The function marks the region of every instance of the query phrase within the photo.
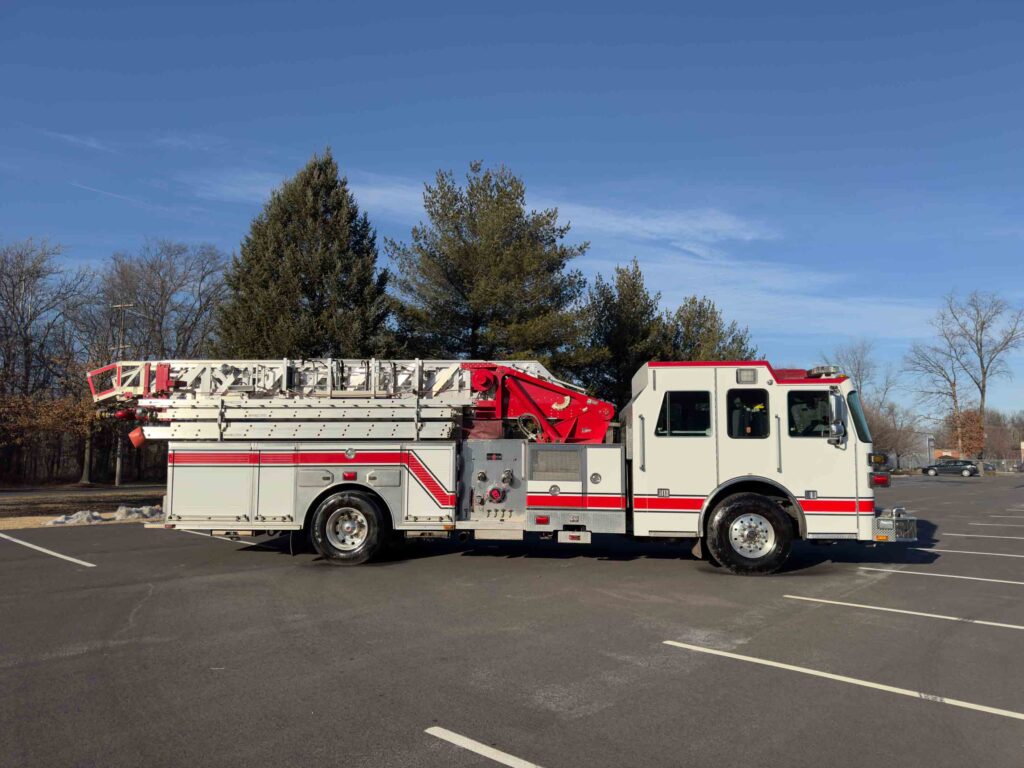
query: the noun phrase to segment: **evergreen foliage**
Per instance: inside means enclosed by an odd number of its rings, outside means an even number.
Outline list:
[[[745,327],[741,327],[734,321],[726,324],[721,312],[711,300],[706,297],[699,298],[695,295],[688,297],[672,314],[665,314],[669,331],[668,348],[663,359],[703,361],[724,360],[751,360],[757,358],[758,351],[751,342],[749,330]]]
[[[524,183],[505,167],[484,170],[480,162],[471,163],[465,187],[458,186],[451,172],[438,171],[433,185],[426,185],[423,200],[428,221],[413,228],[410,245],[389,240],[386,247],[398,265],[399,334],[407,353],[436,358],[537,359],[557,365],[574,341],[573,307],[585,288],[582,274],[567,267],[572,260],[586,252],[589,244],[568,245],[563,243],[571,227],[558,223],[558,209],[538,211],[526,209]]]
[[[580,348],[576,356],[580,362],[572,367],[574,374],[590,391],[622,408],[631,398],[631,377],[645,362],[659,360],[697,361],[756,359],[758,352],[751,343],[748,329],[734,322],[726,323],[721,313],[711,300],[705,297],[690,296],[674,311],[659,311],[660,293],[650,293],[638,263],[635,258],[628,267],[616,267],[613,282],[608,282],[599,275],[590,289],[578,317]]]
[[[220,356],[239,358],[369,357],[387,354],[390,343],[389,319],[392,307],[386,291],[390,277],[388,270],[377,268],[376,236],[365,213],[361,213],[329,149],[321,156],[315,155],[299,173],[272,193],[271,198],[255,220],[225,276],[229,295],[218,316],[217,346]]]
[[[641,365],[658,357],[665,349],[668,338],[664,319],[659,310],[660,293],[652,293],[647,290],[638,262],[634,259],[628,267],[617,266],[610,283],[599,274],[590,288],[579,317],[580,338],[582,362],[573,369],[590,392],[621,407],[629,400],[631,378]]]

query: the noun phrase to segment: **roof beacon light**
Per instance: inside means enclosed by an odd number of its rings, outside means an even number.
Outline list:
[[[830,365],[820,365],[822,366],[817,366],[807,371],[808,378],[832,378],[837,377],[840,373],[838,366]]]

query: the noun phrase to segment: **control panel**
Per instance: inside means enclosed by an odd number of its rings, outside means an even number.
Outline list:
[[[525,520],[526,506],[526,483],[523,474],[523,462],[524,440],[467,440],[462,445],[461,493],[459,519],[483,522],[521,522]]]

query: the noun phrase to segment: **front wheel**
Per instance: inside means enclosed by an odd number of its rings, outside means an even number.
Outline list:
[[[754,493],[743,493],[727,498],[715,508],[708,527],[707,542],[709,551],[722,566],[733,573],[743,575],[763,575],[773,573],[780,569],[789,556],[794,536],[792,521],[779,505],[769,498]]]
[[[329,496],[316,508],[311,525],[312,541],[318,552],[331,563],[342,565],[354,565],[366,562],[380,551],[387,538],[385,518],[376,502],[366,494],[356,491],[344,491]]]
[[[965,469],[961,473],[963,477],[970,477],[972,474],[971,470]]]

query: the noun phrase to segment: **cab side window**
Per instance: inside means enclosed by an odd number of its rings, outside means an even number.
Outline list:
[[[765,438],[769,436],[770,432],[768,391],[761,389],[730,389],[727,394],[727,416],[728,434],[730,438],[742,439],[755,438]]]
[[[690,437],[711,435],[711,399],[710,392],[702,391],[673,391],[665,394],[655,429],[655,436]]]
[[[788,412],[788,434],[792,437],[827,437],[829,433],[829,396],[827,391],[789,391],[787,400]]]

